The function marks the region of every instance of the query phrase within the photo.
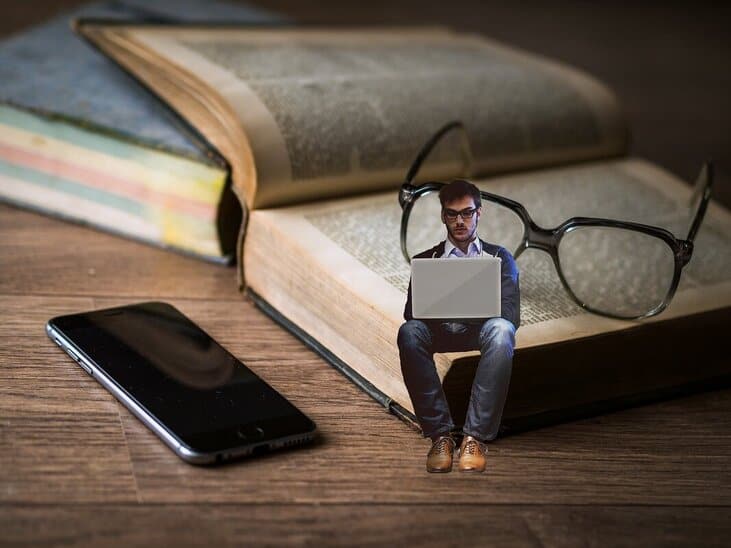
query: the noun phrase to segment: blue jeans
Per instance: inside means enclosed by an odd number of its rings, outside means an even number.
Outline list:
[[[511,374],[515,335],[515,327],[511,322],[501,318],[491,318],[481,324],[444,323],[409,320],[399,328],[398,339],[402,374],[424,436],[430,438],[448,433],[455,428],[441,383],[437,373],[433,357],[434,352],[462,351],[480,349],[481,355],[473,383],[463,432],[482,441],[491,441],[497,436],[507,395]]]

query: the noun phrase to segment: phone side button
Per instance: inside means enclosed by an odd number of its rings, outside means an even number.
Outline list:
[[[86,365],[83,361],[79,360],[78,362],[81,367],[90,375],[93,375],[92,370],[89,366]]]

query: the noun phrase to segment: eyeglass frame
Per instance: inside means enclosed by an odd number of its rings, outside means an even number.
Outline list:
[[[443,212],[447,219],[451,221],[456,221],[459,216],[464,221],[471,220],[479,209],[479,207],[474,207],[472,208],[466,208],[459,211],[443,209]]]
[[[699,230],[709,203],[714,176],[713,163],[706,160],[701,168],[691,200],[692,205],[703,192],[686,239],[680,239],[664,228],[640,223],[603,218],[587,217],[572,217],[553,228],[544,228],[535,223],[526,209],[521,203],[503,196],[480,190],[481,200],[496,203],[513,211],[522,221],[524,228],[522,240],[513,254],[516,259],[528,248],[540,250],[549,254],[563,287],[575,303],[588,312],[615,319],[636,320],[652,317],[662,312],[672,300],[679,284],[683,268],[690,262],[694,247],[694,240]],[[595,309],[578,298],[566,280],[560,264],[558,248],[562,238],[571,231],[583,227],[594,227],[626,229],[659,238],[669,246],[674,256],[674,274],[669,290],[660,304],[644,314],[633,316],[624,316]],[[400,240],[402,253],[409,264],[411,263],[406,244],[408,222],[413,205],[419,197],[438,191],[449,183],[432,181],[416,185],[411,184],[423,162],[440,139],[451,130],[460,129],[465,137],[462,142],[464,157],[470,161],[471,155],[464,125],[457,120],[445,125],[425,143],[410,168],[399,192],[399,203],[402,209]],[[470,182],[466,179],[454,179],[453,182],[459,180]]]

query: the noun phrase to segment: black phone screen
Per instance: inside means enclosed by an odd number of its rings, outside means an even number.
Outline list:
[[[177,309],[166,303],[145,303],[136,305],[55,318],[52,322],[53,327],[59,330],[99,368],[132,398],[189,447],[198,451],[209,452],[312,431],[315,425],[292,404],[262,380]]]

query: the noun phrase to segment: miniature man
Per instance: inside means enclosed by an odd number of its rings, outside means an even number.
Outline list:
[[[519,273],[513,256],[504,248],[481,240],[477,234],[477,226],[482,212],[480,192],[473,184],[463,180],[456,180],[443,187],[439,194],[441,206],[441,220],[446,225],[448,237],[434,247],[415,256],[418,258],[455,258],[491,255],[501,258],[501,316],[485,320],[452,322],[413,320],[411,302],[411,286],[409,286],[404,316],[406,321],[399,330],[398,343],[403,377],[424,436],[432,439],[432,445],[427,457],[427,472],[449,472],[452,468],[453,454],[456,444],[451,432],[455,428],[433,358],[435,352],[460,351],[480,349],[481,355],[474,380],[463,432],[464,437],[460,447],[458,469],[462,471],[484,472],[486,464],[484,443],[493,440],[497,435],[508,390],[511,373],[515,336],[520,320]]]

